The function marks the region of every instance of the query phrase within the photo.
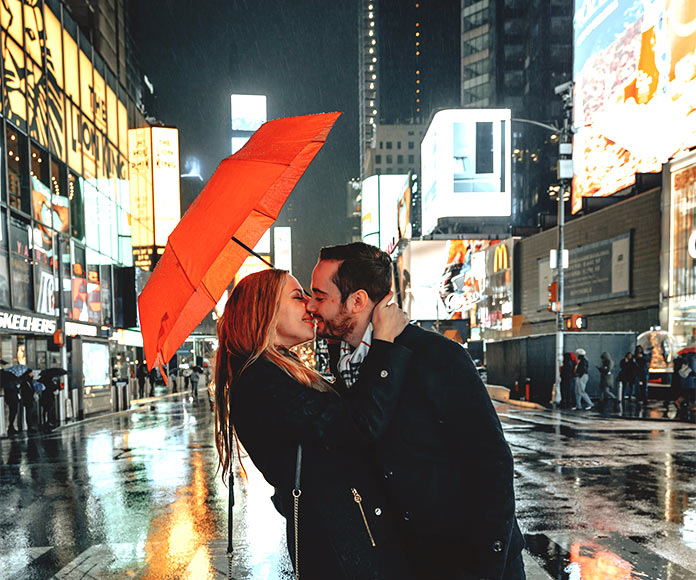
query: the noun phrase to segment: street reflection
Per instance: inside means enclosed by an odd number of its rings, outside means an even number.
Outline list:
[[[207,503],[210,493],[203,458],[200,452],[196,451],[191,454],[192,477],[190,485],[181,488],[176,492],[179,496],[167,510],[152,521],[145,545],[145,554],[147,569],[143,578],[152,579],[179,577],[204,579],[212,576],[214,572],[210,555],[204,544],[216,537],[215,515],[209,508]],[[176,469],[172,464],[169,469]]]
[[[569,580],[631,580],[645,577],[641,575],[633,575],[633,567],[630,563],[614,553],[601,546],[592,542],[574,542],[570,548],[570,563],[565,570],[569,576]]]

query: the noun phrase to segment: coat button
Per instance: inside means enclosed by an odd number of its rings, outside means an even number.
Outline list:
[[[374,512],[376,516],[380,516],[382,512],[381,508],[377,507],[378,508],[375,508]]]
[[[385,369],[383,369],[380,373],[380,377],[383,378],[389,377],[388,376],[389,372]]]
[[[393,476],[393,472],[389,470],[384,473],[384,478],[387,479],[388,479]]]
[[[493,551],[497,553],[501,552],[503,549],[503,542],[499,540],[497,540],[493,542],[492,547]]]
[[[409,512],[405,512],[403,515],[403,518],[405,521],[409,521],[410,519],[410,514]]]

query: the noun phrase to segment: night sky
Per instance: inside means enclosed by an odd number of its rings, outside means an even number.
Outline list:
[[[199,158],[203,178],[206,182],[219,162],[230,154],[230,93],[267,94],[268,119],[297,115],[334,111],[343,112],[323,148],[298,184],[276,224],[293,226],[293,271],[303,285],[307,285],[320,246],[347,241],[346,206],[346,182],[359,174],[358,141],[357,2],[327,2],[323,0],[277,0],[245,1],[136,0],[130,2],[133,35],[141,68],[155,87],[156,99],[152,114],[165,124],[179,127],[181,166],[186,171],[192,158]]]

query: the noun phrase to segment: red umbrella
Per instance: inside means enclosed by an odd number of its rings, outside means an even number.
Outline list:
[[[276,219],[283,205],[299,179],[322,146],[340,113],[328,113],[279,119],[263,124],[241,150],[224,160],[169,237],[165,250],[139,298],[140,321],[146,359],[149,368],[165,365],[200,322],[215,306],[249,253],[243,246],[253,248]]]
[[[688,346],[678,351],[678,353],[676,354],[680,355],[692,353],[696,353],[696,346]]]

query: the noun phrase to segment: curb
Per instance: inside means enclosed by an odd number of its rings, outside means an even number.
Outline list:
[[[529,401],[510,399],[509,394],[511,390],[503,386],[493,385],[486,385],[486,388],[491,399],[504,404],[525,408],[541,410],[548,410],[548,407],[541,404]]]

